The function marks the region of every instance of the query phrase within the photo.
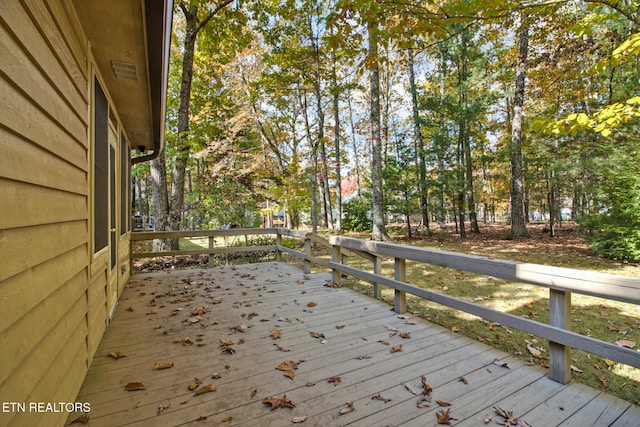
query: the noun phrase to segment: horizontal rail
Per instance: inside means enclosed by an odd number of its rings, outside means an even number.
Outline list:
[[[275,229],[234,228],[236,229],[206,230],[191,230],[169,231],[137,232],[131,233],[131,240],[134,241],[162,239],[194,237],[220,237],[237,236],[260,235],[275,235],[279,232]]]
[[[199,255],[211,255],[231,253],[263,252],[270,252],[278,250],[276,245],[263,245],[261,246],[231,247],[217,248],[188,249],[172,251],[162,251],[150,252],[132,253],[130,258],[138,259],[143,258],[163,256]]]
[[[526,283],[566,292],[571,292],[636,304],[640,304],[640,279],[617,276],[580,270],[502,260],[425,248],[420,248],[384,242],[367,241],[351,238],[333,236],[329,238],[330,244],[350,249],[386,256],[446,267],[522,283]]]
[[[640,369],[640,353],[634,350],[622,347],[580,334],[486,307],[426,289],[417,287],[398,280],[388,278],[332,261],[328,267],[367,281],[375,281],[391,288],[413,295],[498,323],[544,338],[554,342],[582,350],[636,367]]]

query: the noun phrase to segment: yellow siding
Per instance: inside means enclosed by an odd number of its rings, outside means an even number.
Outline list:
[[[0,265],[0,402],[73,402],[108,322],[106,287],[107,282],[108,250],[94,256],[91,249],[91,198],[90,107],[93,78],[86,40],[70,0],[23,0],[2,2],[2,16],[0,23]],[[0,413],[0,427],[7,425],[63,425],[67,417],[65,413],[42,414]],[[120,237],[117,272],[120,288],[129,277],[129,235]],[[122,264],[127,264],[126,272],[121,272]]]

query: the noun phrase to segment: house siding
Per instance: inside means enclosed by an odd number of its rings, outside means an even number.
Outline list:
[[[0,350],[0,402],[73,402],[81,385],[109,319],[107,305],[108,249],[92,254],[92,155],[90,146],[91,95],[94,67],[80,23],[69,0],[12,0],[2,2],[0,27]],[[0,426],[63,425],[68,416],[63,412],[42,414],[16,411],[0,412]],[[121,272],[121,265],[129,265],[129,232],[119,235],[117,282],[119,292],[128,278],[130,267]]]

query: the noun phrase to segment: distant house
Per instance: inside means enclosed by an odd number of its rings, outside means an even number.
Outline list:
[[[162,148],[173,0],[20,0],[2,1],[0,25],[0,266],[0,402],[73,402],[130,273],[130,164],[150,159]],[[18,411],[0,412],[0,425],[37,425],[35,415]],[[47,416],[58,424],[65,424],[66,412]],[[144,154],[132,161],[134,151]]]

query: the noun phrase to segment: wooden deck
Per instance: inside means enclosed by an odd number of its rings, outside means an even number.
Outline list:
[[[345,288],[329,288],[330,274],[306,274],[289,264],[275,262],[199,270],[173,271],[133,276],[127,285],[111,326],[107,330],[76,401],[91,403],[90,426],[173,426],[177,425],[254,426],[427,426],[437,425],[436,412],[443,410],[435,400],[450,402],[449,412],[453,426],[483,426],[490,416],[489,426],[505,420],[494,412],[494,405],[511,412],[533,426],[640,426],[640,408],[580,384],[562,385],[548,379],[543,368],[529,366],[503,353],[415,317],[396,315],[387,305]],[[432,390],[430,407],[418,408],[418,397],[410,391],[422,392],[422,375]],[[263,400],[272,397],[280,399],[285,395],[296,407],[271,409]],[[217,390],[197,395],[187,387],[196,379],[204,385],[213,384]],[[276,368],[284,361],[297,362],[292,379]],[[125,391],[126,383],[143,383],[145,390]],[[153,370],[153,364],[174,364],[169,369]],[[126,357],[114,359],[107,354],[118,351]],[[231,346],[221,346],[222,339],[234,342]],[[352,410],[343,414],[348,402],[352,402]],[[273,330],[278,330],[281,337],[275,340]],[[68,423],[79,416],[71,414]],[[391,352],[401,344],[401,351]]]

